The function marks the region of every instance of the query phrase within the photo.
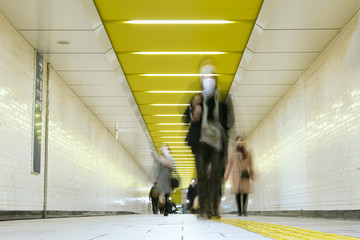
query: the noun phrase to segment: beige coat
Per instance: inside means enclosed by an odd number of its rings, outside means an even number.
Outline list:
[[[248,157],[244,160],[242,154],[234,149],[229,156],[229,157],[224,177],[226,178],[227,180],[230,174],[232,175],[233,184],[231,189],[231,193],[235,194],[242,193],[249,193],[251,192],[251,188],[250,183],[252,178],[253,180],[254,176],[254,172],[252,160],[252,156],[251,151],[248,151]],[[251,179],[247,179],[241,178],[241,173],[243,169],[248,169],[250,176]]]

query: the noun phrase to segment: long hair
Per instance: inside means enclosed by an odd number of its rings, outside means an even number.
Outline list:
[[[242,153],[243,159],[246,159],[248,156],[248,152],[244,143],[242,147],[237,146],[237,148],[236,146],[237,151]],[[239,138],[244,141],[245,139],[245,137],[241,136],[237,136],[236,138],[236,142]]]

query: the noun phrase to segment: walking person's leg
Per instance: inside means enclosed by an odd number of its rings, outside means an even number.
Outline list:
[[[241,216],[242,214],[241,199],[241,197],[240,199],[241,194],[235,194],[236,201],[237,205],[237,210],[238,214],[236,215]]]
[[[247,216],[247,201],[248,195],[249,194],[245,193],[241,195],[243,195],[243,215],[246,216]]]
[[[212,148],[211,151],[211,165],[210,184],[210,188],[211,208],[211,212],[213,216],[219,217],[218,209],[221,198],[221,186],[222,166],[223,165],[222,160],[221,153],[218,151]]]
[[[209,146],[206,144],[201,143],[199,146],[199,160],[197,165],[198,183],[199,205],[200,203],[200,215],[203,215],[202,216],[207,213],[207,211],[209,203],[209,193],[208,195],[209,183],[207,174],[209,159]]]

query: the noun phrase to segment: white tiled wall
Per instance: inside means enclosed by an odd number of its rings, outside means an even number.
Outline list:
[[[29,45],[7,21],[1,14],[0,16],[0,125],[0,210],[36,210],[42,208],[43,190],[43,174],[37,175],[31,174],[32,162],[33,117],[34,81],[34,51]]]
[[[247,144],[253,148],[255,155],[255,164],[258,176],[254,184],[254,192],[250,195],[249,210],[258,211],[291,210],[347,210],[360,209],[360,29],[358,12],[321,55],[301,77],[285,96],[248,138]],[[227,191],[225,203],[229,204],[235,198]],[[231,206],[235,211],[235,204]]]
[[[150,180],[126,151],[65,84],[55,71],[51,70],[49,88],[49,120],[48,181],[48,200],[47,209],[57,211],[123,211],[144,212],[146,208],[145,202],[148,198],[148,192],[150,185]],[[0,143],[0,210],[43,210],[44,193],[44,144],[42,148],[43,155],[40,175],[31,174],[33,101],[34,75],[34,51],[31,47],[8,22],[4,17],[0,15]]]

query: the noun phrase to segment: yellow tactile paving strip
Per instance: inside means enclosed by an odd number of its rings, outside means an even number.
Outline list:
[[[360,238],[344,236],[340,235],[315,231],[293,227],[286,226],[282,225],[274,224],[259,222],[242,220],[238,219],[224,218],[219,219],[212,219],[215,221],[233,225],[247,230],[256,233],[260,234],[273,239],[290,240],[299,240],[297,239],[306,240],[356,240],[360,239]]]

